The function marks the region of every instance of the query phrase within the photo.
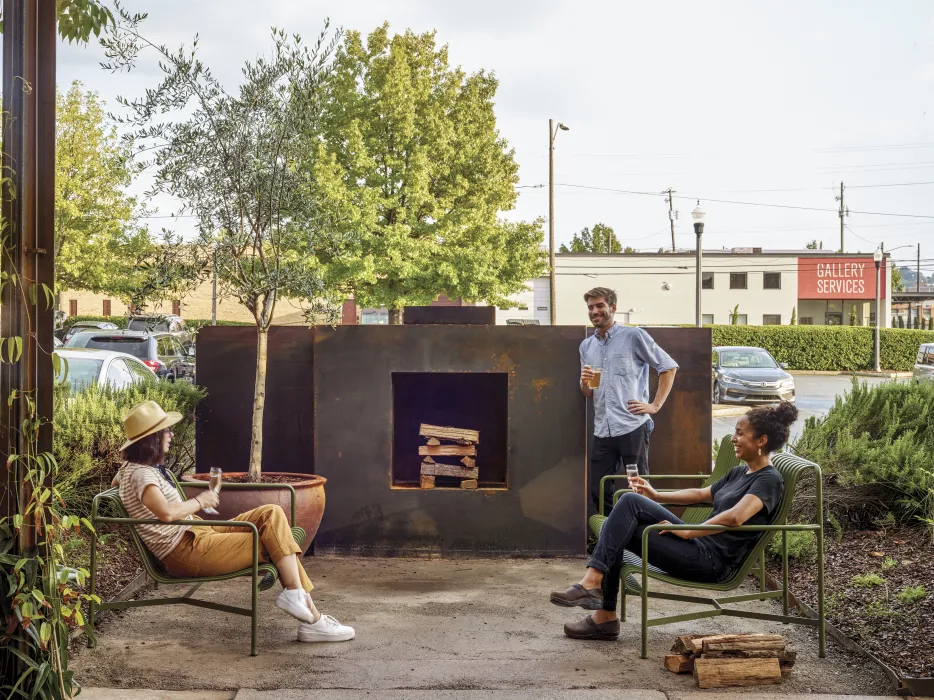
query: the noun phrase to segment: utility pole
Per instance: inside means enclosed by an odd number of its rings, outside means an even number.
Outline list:
[[[672,252],[674,253],[676,249],[675,242],[675,231],[674,222],[677,214],[673,209],[673,196],[674,190],[669,187],[667,191],[669,208],[669,215],[671,234]]]
[[[560,121],[555,129],[553,119],[549,119],[549,245],[550,277],[550,325],[556,325],[556,292],[555,259],[554,220],[554,141],[558,130],[568,131],[569,127]]]
[[[554,139],[553,119],[549,119],[549,249],[550,299],[549,303],[550,317],[550,325],[556,325],[556,289],[555,260],[554,207],[554,155],[553,151]]]
[[[843,182],[841,180],[840,187],[840,195],[834,198],[840,202],[839,210],[840,226],[840,246],[839,253],[843,254],[845,249],[844,244],[844,230],[845,228],[844,217],[848,215],[848,210],[845,205],[844,194],[845,187]]]
[[[916,274],[916,292],[918,295],[918,314],[919,328],[923,310],[923,302],[920,297],[920,242],[917,245]],[[909,304],[909,310],[911,305]]]

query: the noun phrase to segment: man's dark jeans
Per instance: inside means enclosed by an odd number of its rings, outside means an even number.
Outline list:
[[[648,461],[649,443],[651,431],[648,421],[632,432],[612,437],[594,437],[590,463],[591,514],[598,512],[601,495],[604,499],[604,513],[609,513],[612,508],[612,495],[616,490],[627,487],[625,483],[615,481],[606,486],[604,493],[600,494],[600,480],[607,475],[621,473],[625,468],[625,464],[636,463],[641,476],[649,473]]]
[[[674,525],[684,523],[665,508],[646,497],[633,493],[627,493],[622,496],[604,523],[598,542],[587,565],[603,573],[603,610],[616,611],[624,550],[628,550],[642,557],[642,536],[646,527],[666,520]],[[648,560],[650,564],[680,578],[700,582],[713,582],[725,579],[731,573],[703,542],[703,538],[683,539],[674,534],[659,535],[656,530],[649,533]]]

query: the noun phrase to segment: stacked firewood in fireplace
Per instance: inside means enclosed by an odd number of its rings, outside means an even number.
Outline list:
[[[423,459],[421,466],[420,477],[421,488],[428,489],[443,487],[446,483],[456,487],[459,479],[459,489],[477,489],[479,470],[476,463],[477,446],[480,438],[478,431],[467,429],[420,424],[419,435],[426,439],[426,444],[419,446],[419,454]]]

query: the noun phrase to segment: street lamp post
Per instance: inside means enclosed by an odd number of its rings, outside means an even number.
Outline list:
[[[874,372],[880,372],[880,332],[881,310],[880,300],[881,294],[881,263],[883,259],[883,255],[882,251],[877,249],[873,254],[873,258],[876,270],[876,307],[874,337]]]
[[[701,302],[702,284],[702,236],[704,228],[706,213],[701,207],[698,199],[697,205],[692,212],[693,223],[696,236],[696,327],[700,328],[702,325],[702,306]]]
[[[553,120],[549,118],[549,246],[550,290],[550,325],[556,325],[556,292],[555,269],[554,200],[554,141],[558,130],[568,131],[569,127],[559,122],[555,128]]]

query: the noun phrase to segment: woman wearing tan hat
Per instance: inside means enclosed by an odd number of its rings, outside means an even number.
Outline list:
[[[162,561],[169,573],[176,576],[218,575],[249,567],[252,561],[252,535],[244,529],[210,526],[193,514],[219,503],[218,494],[206,489],[193,498],[183,501],[163,463],[173,436],[171,428],[183,418],[178,412],[165,412],[155,401],[148,401],[133,408],[124,419],[124,428],[128,439],[121,449],[125,462],[113,481],[119,485],[120,497],[131,518],[156,519],[166,523],[178,520],[192,520],[192,526],[138,525],[138,533],[152,553]],[[310,596],[313,586],[298,559],[301,550],[294,540],[284,511],[277,505],[265,505],[237,516],[234,520],[248,521],[257,525],[262,558],[273,562],[278,568],[283,589],[276,601],[277,606],[300,621],[297,639],[307,642],[345,641],[354,638],[354,630],[331,617],[319,613]]]

